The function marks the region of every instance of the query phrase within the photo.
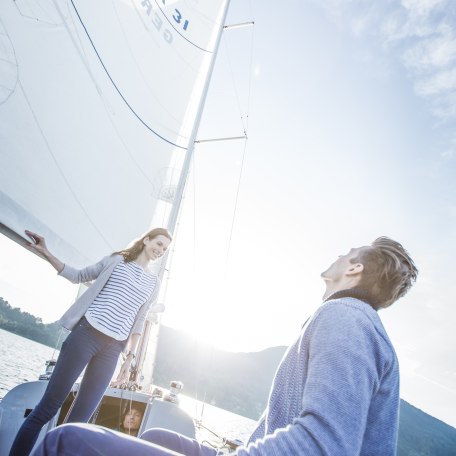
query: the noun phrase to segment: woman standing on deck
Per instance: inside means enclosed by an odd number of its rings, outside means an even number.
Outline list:
[[[157,228],[150,231],[134,242],[132,246],[104,258],[97,263],[81,270],[75,269],[65,264],[50,253],[43,237],[29,231],[24,232],[32,239],[31,247],[46,258],[59,274],[74,283],[94,282],[90,287],[65,313],[59,321],[62,326],[72,331],[62,345],[59,357],[43,397],[26,419],[20,428],[10,451],[10,456],[27,456],[31,452],[41,429],[57,412],[63,403],[81,372],[86,368],[78,393],[66,422],[87,422],[99,403],[112,378],[120,353],[127,346],[129,350],[126,361],[115,383],[125,382],[144,323],[148,311],[157,298],[159,287],[159,277],[148,269],[149,263],[162,256],[167,249],[172,239],[171,235],[166,229]]]

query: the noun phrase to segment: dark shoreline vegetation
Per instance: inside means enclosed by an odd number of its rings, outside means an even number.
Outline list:
[[[61,326],[56,322],[48,324],[44,324],[41,319],[34,316],[27,312],[23,312],[18,308],[14,308],[0,296],[0,328],[26,338],[54,348],[58,342]],[[58,348],[60,348],[62,341],[60,341]]]
[[[162,325],[158,342],[154,383],[166,388],[171,380],[181,380],[184,384],[184,394],[200,399],[204,397],[206,402],[234,413],[254,419],[258,419],[265,406],[273,376],[286,347],[272,347],[259,352],[247,353],[232,353],[216,349],[207,344],[200,343],[193,337],[187,334]],[[401,399],[401,408],[398,450],[397,456],[456,456],[456,429],[418,409]],[[42,320],[17,308],[12,308],[9,303],[0,297],[0,328],[54,348],[60,333],[60,327],[57,323],[43,324]]]

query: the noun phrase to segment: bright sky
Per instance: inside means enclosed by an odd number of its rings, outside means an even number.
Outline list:
[[[239,117],[248,115],[248,140],[245,155],[243,141],[197,145],[171,264],[163,323],[184,330],[221,348],[237,351],[250,351],[293,342],[303,321],[320,303],[324,287],[319,275],[340,254],[385,234],[399,241],[410,251],[420,270],[419,280],[408,296],[380,314],[397,351],[402,371],[401,397],[427,412],[456,427],[456,359],[453,260],[456,256],[456,4],[451,0],[393,0],[386,2],[319,0],[274,2],[233,0],[228,24],[255,19],[255,28],[226,30],[198,139],[241,135],[244,128]],[[0,265],[0,296],[48,322],[56,320],[73,299],[76,290],[59,278],[47,264],[2,238]],[[249,59],[253,35],[253,57]],[[249,70],[254,74],[249,86]]]

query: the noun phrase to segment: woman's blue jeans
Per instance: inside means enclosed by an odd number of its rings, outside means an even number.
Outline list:
[[[10,451],[10,456],[27,456],[31,451],[43,426],[51,420],[63,403],[81,372],[86,368],[79,390],[70,413],[66,422],[87,422],[95,410],[111,380],[124,342],[116,340],[94,329],[83,317],[64,342],[52,375],[43,397],[39,403],[28,416],[20,428]]]

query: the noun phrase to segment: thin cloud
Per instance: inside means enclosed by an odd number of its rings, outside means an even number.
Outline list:
[[[446,25],[440,27],[439,36],[430,38],[419,42],[415,45],[405,51],[403,57],[404,64],[409,68],[418,72],[428,72],[436,69],[445,67],[455,63],[456,57],[456,38],[452,29]]]
[[[368,38],[387,54],[402,65],[410,81],[415,94],[428,103],[429,111],[439,123],[454,123],[456,115],[456,2],[452,0],[393,0],[381,2],[374,2],[363,0],[353,0],[349,2],[342,0],[320,0],[317,4],[322,5],[334,21],[341,27],[348,28],[353,35],[360,38]]]
[[[437,72],[437,73],[428,78],[419,80],[415,85],[415,89],[417,94],[424,97],[428,96],[450,94],[456,90],[456,67],[450,70],[446,71]]]
[[[442,158],[450,160],[456,158],[456,138],[453,138],[453,139],[448,146],[448,148],[444,150],[441,154]],[[456,206],[454,206],[454,215],[456,215]]]
[[[408,10],[410,14],[417,17],[421,17],[425,16],[426,17],[431,13],[437,9],[445,6],[448,0],[402,0],[402,6]]]
[[[432,114],[440,119],[452,119],[456,117],[456,100],[454,94],[456,90],[456,33],[453,25],[456,17],[454,5],[446,0],[404,0],[401,5],[397,4],[393,10],[387,13],[380,31],[383,35],[384,44],[390,47],[394,47],[402,52],[401,61],[411,80],[416,94],[420,97],[430,102]]]

